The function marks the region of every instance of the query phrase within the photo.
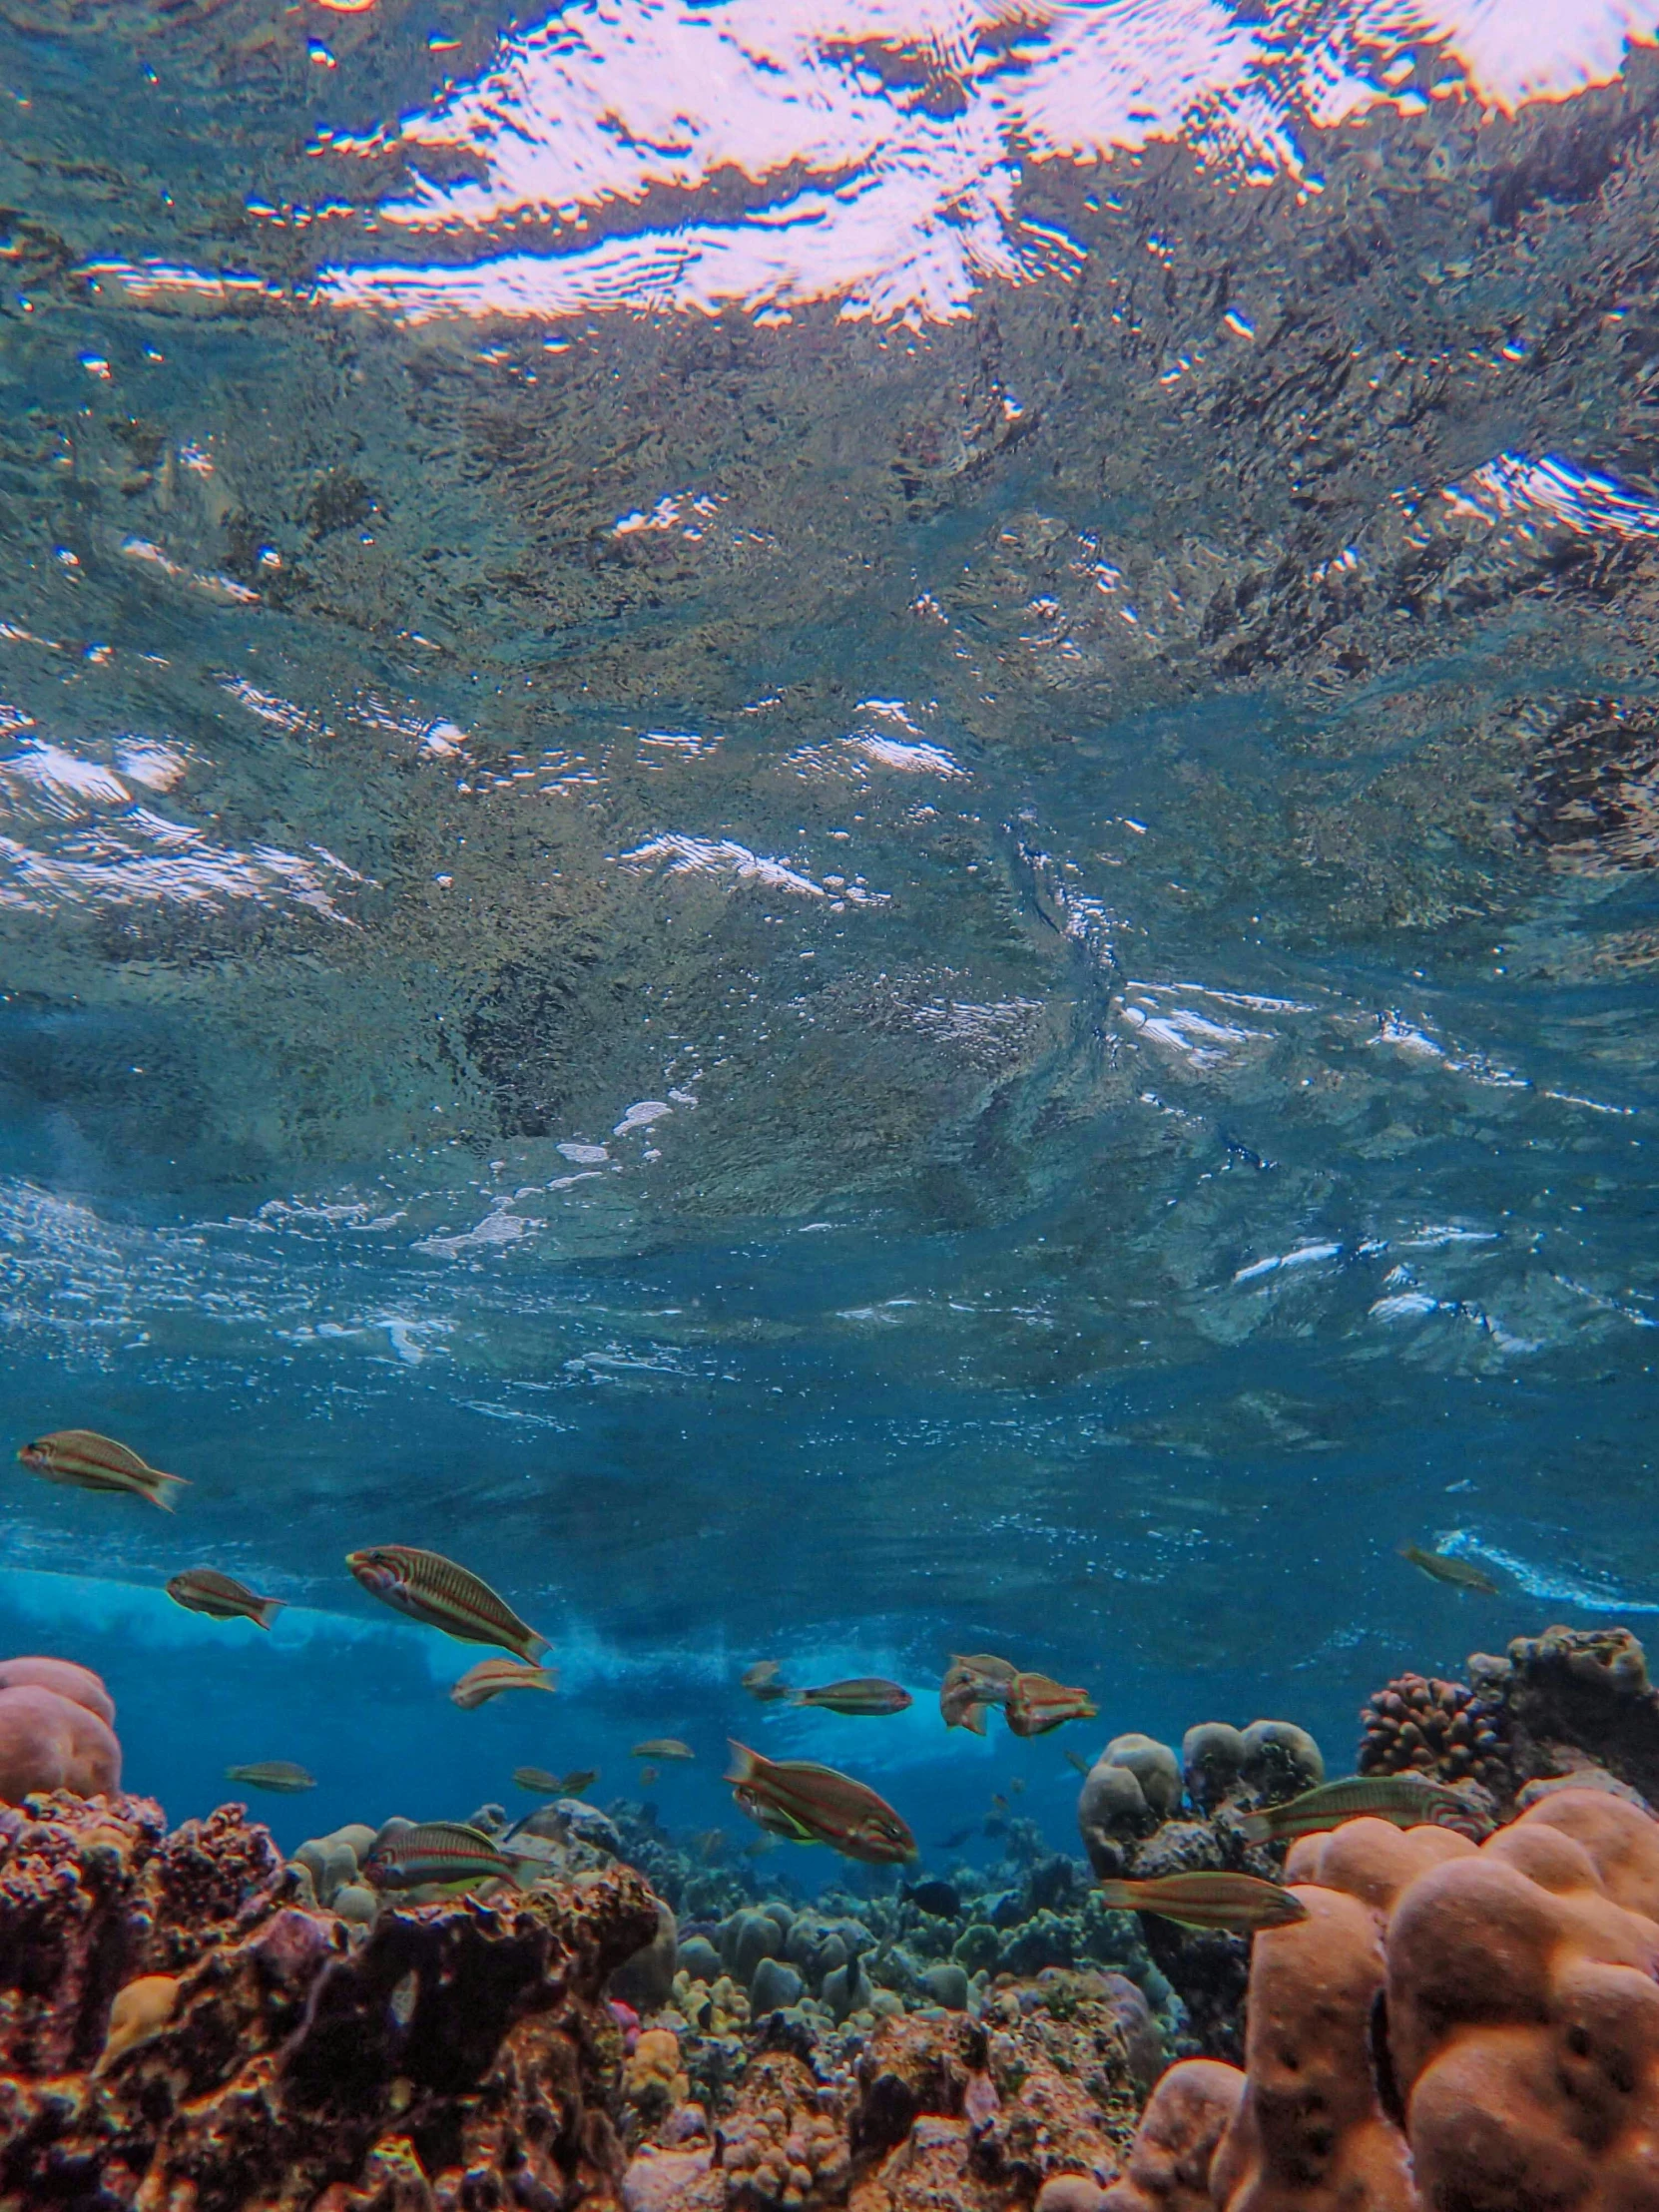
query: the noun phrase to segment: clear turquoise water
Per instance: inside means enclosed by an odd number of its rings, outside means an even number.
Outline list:
[[[1569,7],[1513,94],[1466,24],[1435,47],[1357,9],[1295,34],[1281,11],[1066,9],[1010,46],[986,19],[568,9],[551,32],[471,7],[179,11],[0,0],[0,1292],[9,1436],[91,1425],[191,1479],[180,1514],[9,1477],[0,1558],[0,1644],[97,1665],[118,1696],[129,1780],[182,1817],[218,1802],[229,1762],[299,1759],[316,1793],[261,1803],[287,1844],[351,1818],[468,1811],[529,1760],[630,1792],[629,1745],[672,1732],[699,1752],[656,1791],[669,1825],[745,1832],[718,1780],[726,1735],[847,1766],[889,1794],[931,1844],[1007,1788],[1063,1843],[1076,1784],[1062,1749],[1213,1718],[1302,1720],[1346,1771],[1360,1698],[1401,1663],[1441,1672],[1521,1631],[1659,1609],[1652,1534],[1656,736],[1652,59]],[[453,1553],[553,1638],[562,1691],[457,1713],[443,1691],[476,1654],[376,1610],[342,1568],[348,1547],[395,1540]],[[951,1650],[996,1649],[1094,1691],[1100,1721],[1031,1744],[944,1734],[931,1693]],[[735,1684],[757,1657],[800,1679],[890,1672],[918,1694],[898,1722],[762,1711]],[[184,1615],[160,1586],[202,1562],[290,1600],[273,1636]],[[1402,1543],[1449,1546],[1501,1584],[1495,1599],[1428,1582],[1396,1557]]]

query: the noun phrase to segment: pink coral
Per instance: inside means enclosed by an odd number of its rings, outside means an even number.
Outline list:
[[[14,1686],[0,1689],[0,1801],[19,1806],[31,1793],[69,1790],[83,1797],[118,1792],[121,1778],[121,1747],[113,1731],[96,1711],[48,1687],[21,1681]]]

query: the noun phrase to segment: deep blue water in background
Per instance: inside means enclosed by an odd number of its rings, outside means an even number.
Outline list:
[[[1519,1633],[1659,1611],[1652,1509],[1659,507],[1649,389],[1655,69],[1589,6],[1558,11],[1566,58],[1489,52],[1450,8],[1435,40],[1377,10],[1334,11],[1319,51],[1272,45],[1273,10],[1170,9],[1149,35],[1168,69],[1136,93],[1126,10],[1062,8],[1015,63],[968,10],[846,44],[825,10],[718,11],[705,53],[698,11],[345,13],[0,3],[0,1275],[5,1440],[92,1426],[191,1481],[178,1513],[3,1476],[0,1652],[53,1651],[97,1667],[117,1697],[128,1781],[182,1819],[222,1800],[228,1763],[299,1760],[315,1793],[257,1801],[284,1846],[348,1821],[513,1803],[512,1767],[599,1768],[595,1800],[638,1796],[629,1747],[670,1733],[697,1751],[649,1792],[671,1829],[748,1835],[720,1780],[727,1736],[867,1776],[934,1848],[1005,1794],[1064,1845],[1083,1754],[1123,1731],[1293,1718],[1347,1771],[1362,1697],[1402,1665],[1445,1674]],[[370,1542],[428,1545],[472,1566],[552,1639],[561,1690],[458,1713],[444,1691],[479,1654],[376,1608],[342,1564]],[[1100,1719],[1030,1743],[944,1731],[934,1697],[949,1652],[992,1649],[1093,1692]],[[853,1721],[749,1702],[737,1677],[762,1658],[799,1683],[883,1672],[916,1693],[902,1719]],[[162,1583],[209,1563],[290,1601],[272,1636],[182,1613]],[[1448,1589],[1398,1558],[1410,1542],[1474,1559],[1500,1594]]]

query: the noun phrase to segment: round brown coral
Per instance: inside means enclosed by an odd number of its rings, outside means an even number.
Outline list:
[[[1364,1731],[1356,1761],[1360,1774],[1390,1774],[1415,1771],[1449,1783],[1474,1778],[1501,1800],[1510,1797],[1515,1789],[1503,1706],[1478,1694],[1467,1685],[1405,1672],[1375,1694],[1360,1713]]]

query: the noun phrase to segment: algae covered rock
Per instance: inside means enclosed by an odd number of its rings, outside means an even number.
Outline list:
[[[1109,1765],[1125,1768],[1135,1775],[1147,1807],[1159,1820],[1168,1819],[1179,1807],[1183,1792],[1183,1778],[1180,1760],[1171,1748],[1143,1734],[1129,1733],[1118,1736],[1109,1743],[1102,1759]]]
[[[669,2001],[675,1979],[678,1945],[675,1916],[667,1905],[658,1901],[657,1924],[653,1936],[611,1974],[609,1992],[643,2014],[657,2010]]]
[[[1182,1768],[1188,1796],[1199,1813],[1209,1814],[1236,1791],[1243,1771],[1247,1751],[1243,1732],[1224,1722],[1205,1722],[1188,1729],[1182,1743]]]
[[[1310,1733],[1292,1722],[1258,1719],[1243,1732],[1244,1754],[1242,1773],[1245,1782],[1254,1792],[1273,1803],[1294,1797],[1318,1785],[1325,1779],[1325,1764],[1320,1748]]]

